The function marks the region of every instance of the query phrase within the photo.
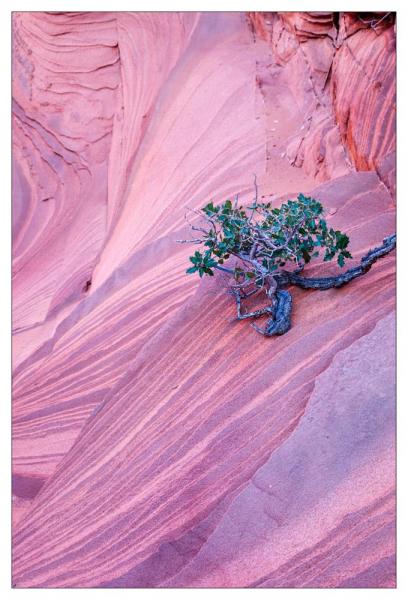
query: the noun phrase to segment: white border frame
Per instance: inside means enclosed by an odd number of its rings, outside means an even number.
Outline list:
[[[407,17],[408,13],[406,0],[390,2],[369,0],[335,2],[328,6],[327,0],[280,2],[261,0],[251,2],[239,0],[195,2],[191,0],[150,0],[146,2],[119,0],[111,3],[100,0],[71,0],[67,2],[24,0],[18,1],[2,0],[0,11],[0,45],[2,61],[1,109],[2,127],[1,193],[2,215],[0,221],[1,293],[1,388],[2,430],[1,441],[2,485],[0,530],[2,534],[0,569],[0,588],[3,599],[29,594],[34,598],[47,598],[74,593],[79,598],[101,596],[105,598],[115,598],[119,595],[144,597],[191,598],[205,598],[209,591],[212,597],[225,596],[244,599],[252,594],[290,598],[302,593],[304,598],[330,598],[345,594],[350,598],[388,598],[408,597],[407,513],[408,509],[407,486],[407,450],[408,404],[407,383],[408,369],[403,367],[408,356],[406,314],[402,307],[406,307],[407,276],[402,267],[397,269],[397,318],[398,334],[397,338],[398,378],[397,390],[398,406],[397,429],[397,486],[398,494],[397,515],[398,519],[397,556],[397,589],[283,589],[246,590],[238,589],[152,589],[146,590],[136,589],[10,589],[10,528],[11,478],[10,474],[11,452],[10,424],[11,420],[10,393],[11,352],[10,348],[11,314],[11,231],[11,153],[10,111],[11,107],[11,11],[53,11],[58,10],[81,11],[223,11],[303,11],[307,10],[378,11],[390,10],[397,11],[397,114],[398,240],[398,265],[408,264],[407,253],[408,235],[403,231],[407,225],[408,200],[406,196],[408,171],[406,147],[407,118],[405,109],[408,105],[406,72],[408,64],[407,44],[408,40]]]

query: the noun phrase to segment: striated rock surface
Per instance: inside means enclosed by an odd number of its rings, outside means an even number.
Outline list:
[[[268,43],[273,51],[273,68],[287,84],[303,116],[303,122],[299,132],[287,145],[288,156],[297,165],[322,180],[344,174],[351,170],[376,170],[391,192],[395,193],[395,58],[395,13],[311,13],[250,13],[249,18],[254,34]]]
[[[93,275],[84,277],[71,308],[47,317],[27,334],[16,327],[14,395],[14,459],[24,473],[49,474],[75,438],[85,418],[123,372],[163,318],[167,318],[197,284],[184,275],[186,258],[191,250],[175,243],[180,228],[184,228],[186,207],[200,206],[212,193],[222,196],[252,185],[252,173],[262,161],[264,146],[263,132],[254,114],[255,88],[246,86],[246,81],[253,79],[253,56],[248,52],[249,34],[242,26],[240,17],[219,19],[218,29],[213,25],[214,17],[202,18],[194,40],[162,87],[147,133],[143,137],[143,150],[129,172],[128,165],[116,153],[110,164],[112,170],[128,182],[121,214],[116,217],[115,236],[109,233],[110,227],[105,220],[104,241]],[[150,30],[150,45],[171,61],[166,67],[170,72],[172,64],[171,35],[176,35],[173,20],[186,32],[198,16],[185,15],[186,24],[178,14],[160,15],[137,14],[127,16],[127,26],[136,28],[131,39],[134,45],[133,54],[142,53],[147,89],[152,68],[145,58],[148,53],[156,68],[157,57],[143,43]],[[119,137],[122,146],[135,144],[130,154],[137,152],[139,138],[128,135],[129,130],[144,126],[146,107],[132,96],[127,107],[129,120]],[[161,27],[170,34],[163,39],[164,47],[157,43],[155,33]],[[213,99],[213,89],[220,88],[228,72],[229,87]],[[101,211],[107,219],[111,185],[103,191],[108,195]],[[46,269],[37,268],[37,278],[45,282],[51,276]],[[208,164],[202,159],[205,155],[218,157],[217,164]],[[78,239],[87,238],[86,219],[83,230],[76,230]],[[163,69],[157,67],[155,86],[159,88]],[[52,15],[53,19],[64,22],[66,15]],[[122,99],[120,95],[116,109],[122,114]],[[120,87],[133,87],[126,77]],[[173,43],[179,52],[181,44],[178,36]],[[15,287],[14,294],[17,312],[19,293]],[[206,117],[197,123],[196,114],[204,113]],[[95,387],[94,369],[101,374]],[[187,177],[176,166],[183,163]],[[102,332],[95,327],[97,313]],[[30,20],[33,16],[26,13],[21,17]],[[236,123],[239,119],[242,127],[237,132]],[[121,61],[128,57],[125,48]],[[35,272],[31,264],[32,278]]]
[[[186,236],[185,211],[239,192],[244,202],[253,196],[253,173],[257,174],[261,195],[273,200],[307,190],[327,205],[331,224],[348,232],[355,260],[395,230],[393,92],[393,26],[388,16],[376,28],[345,15],[306,13],[250,14],[252,33],[244,14],[225,13],[13,13],[13,98],[14,209],[13,214],[13,500],[14,504],[13,583],[16,587],[389,587],[395,586],[394,491],[394,253],[377,263],[367,275],[344,288],[320,292],[294,290],[293,328],[282,338],[265,339],[234,317],[235,309],[222,274],[202,283],[184,275],[190,248],[175,241]],[[346,70],[360,86],[359,67],[380,83],[359,107],[343,77]],[[331,272],[337,267],[321,263],[307,269],[312,273]]]

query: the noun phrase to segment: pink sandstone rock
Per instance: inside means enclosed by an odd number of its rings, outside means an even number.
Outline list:
[[[394,14],[328,13],[250,13],[249,17],[254,33],[264,40],[272,47],[275,61],[281,70],[280,77],[286,81],[304,117],[303,127],[286,147],[292,161],[320,180],[331,178],[342,175],[355,168],[359,170],[377,170],[382,179],[387,179],[388,175],[381,172],[379,165],[387,156],[387,172],[394,170],[395,134],[395,47]]]
[[[190,248],[175,242],[186,235],[185,211],[239,192],[244,201],[252,197],[253,172],[257,174],[262,195],[274,197],[308,190],[328,207],[328,221],[349,233],[355,260],[396,229],[391,135],[383,153],[364,149],[370,171],[362,173],[347,153],[324,80],[333,58],[332,42],[337,33],[332,14],[250,15],[255,33],[262,25],[264,40],[252,36],[245,16],[237,13],[14,13],[14,274],[13,485],[14,503],[13,584],[18,587],[156,587],[160,586],[387,587],[395,586],[394,531],[394,255],[387,256],[365,276],[342,289],[325,292],[294,291],[293,327],[283,338],[265,339],[236,319],[223,275],[200,283],[184,275]],[[375,46],[392,31],[385,22],[375,39],[366,24],[355,32],[363,55],[365,43]],[[311,84],[290,74],[303,73],[306,61],[328,104],[317,109]],[[313,116],[310,134],[298,147],[299,129],[308,113]],[[334,266],[320,263],[308,271],[333,272]],[[342,28],[347,33],[354,24],[344,15]],[[387,75],[393,66],[378,53]],[[291,142],[294,166],[284,156]],[[323,157],[316,170],[310,167],[319,152]]]

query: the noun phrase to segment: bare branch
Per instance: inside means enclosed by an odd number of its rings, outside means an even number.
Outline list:
[[[216,265],[212,268],[214,268],[221,271],[228,273],[232,275],[234,274],[234,270],[230,269],[226,267],[224,267],[220,265]]]
[[[257,177],[255,173],[254,176],[254,184],[255,194],[255,198],[253,202],[253,208],[248,220],[249,223],[251,223],[253,216],[257,208],[258,198],[258,194]]]
[[[185,243],[200,244],[202,243],[202,239],[177,239],[176,242],[181,243]]]
[[[359,265],[350,269],[345,272],[333,277],[313,278],[308,278],[300,276],[294,273],[287,272],[288,282],[305,289],[318,289],[323,290],[335,287],[341,287],[354,279],[366,273],[377,260],[395,249],[396,245],[396,238],[395,234],[384,239],[382,245],[371,250],[362,258]]]
[[[386,12],[381,18],[377,19],[374,18],[370,20],[364,20],[362,17],[358,16],[359,20],[365,24],[369,24],[372,29],[376,30],[376,29],[380,23],[386,19],[391,13],[392,12]]]

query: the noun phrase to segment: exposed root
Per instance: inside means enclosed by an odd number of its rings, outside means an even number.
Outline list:
[[[292,310],[292,298],[290,292],[286,290],[278,290],[275,294],[275,300],[276,308],[274,316],[268,320],[264,329],[258,327],[254,324],[251,325],[255,330],[265,336],[270,337],[276,335],[282,335],[290,329],[291,325],[290,319]]]
[[[237,310],[237,320],[243,320],[249,318],[258,318],[265,315],[273,315],[275,310],[274,305],[274,300],[272,299],[271,305],[265,307],[252,312],[242,313],[241,301],[243,297],[247,297],[251,294],[242,295],[240,291],[236,290],[232,290],[236,300]]]
[[[286,272],[287,278],[287,282],[305,289],[317,289],[324,290],[335,287],[340,287],[346,284],[352,280],[366,273],[377,260],[392,251],[396,245],[396,235],[394,234],[383,240],[382,245],[369,251],[361,260],[360,265],[352,268],[336,276],[319,278],[308,278],[292,273]]]
[[[241,299],[248,296],[239,291],[234,291],[237,305],[237,319],[256,318],[269,314],[270,316],[264,329],[252,324],[252,327],[258,332],[265,336],[283,335],[291,328],[292,297],[289,291],[278,288],[291,284],[306,289],[314,289],[325,290],[340,287],[366,273],[377,260],[396,248],[396,235],[394,234],[383,240],[383,244],[369,251],[361,260],[360,264],[336,276],[317,278],[307,278],[299,275],[301,268],[295,272],[283,271],[274,276],[272,288],[266,292],[271,301],[270,305],[258,310],[246,313],[241,312]]]

